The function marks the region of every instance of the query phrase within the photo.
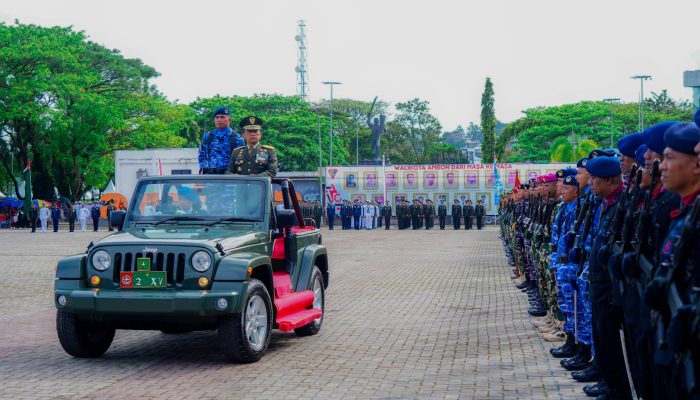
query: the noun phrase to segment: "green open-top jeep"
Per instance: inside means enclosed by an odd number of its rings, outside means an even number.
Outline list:
[[[77,357],[98,357],[108,350],[117,329],[151,329],[169,333],[181,333],[197,330],[217,330],[221,348],[227,359],[238,362],[253,362],[259,360],[267,349],[273,328],[303,336],[317,334],[323,322],[324,296],[328,283],[328,261],[326,248],[321,244],[321,231],[302,218],[293,185],[290,180],[251,176],[210,175],[206,176],[176,176],[143,178],[138,182],[128,211],[112,211],[109,222],[118,232],[90,245],[86,253],[61,259],[57,265],[54,298],[57,309],[57,331],[60,342],[66,352]]]

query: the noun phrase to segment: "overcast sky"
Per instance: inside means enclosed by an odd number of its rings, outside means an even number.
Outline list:
[[[417,97],[430,101],[432,111],[446,129],[479,121],[480,103],[485,77],[490,76],[494,82],[496,113],[500,121],[513,121],[526,108],[613,97],[635,102],[639,95],[639,83],[628,77],[639,74],[653,75],[653,80],[645,84],[645,93],[667,89],[673,98],[691,99],[691,90],[682,86],[683,70],[700,69],[700,0],[588,0],[584,1],[492,0],[470,1],[411,0],[281,1],[192,1],[120,0],[116,1],[0,0],[0,19],[45,25],[69,25],[84,31],[96,42],[121,50],[126,57],[142,59],[162,74],[154,82],[169,99],[184,102],[214,95],[250,95],[256,93],[296,94],[296,40],[297,19],[306,19],[310,100],[329,98],[329,91],[319,82],[333,79],[344,83],[336,88],[335,96],[371,101],[374,96],[393,104]]]

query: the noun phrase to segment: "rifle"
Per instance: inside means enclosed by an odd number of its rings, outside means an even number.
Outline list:
[[[611,278],[611,282],[615,282],[617,280],[613,274],[614,269],[609,265],[610,261],[616,261],[617,265],[621,262],[621,258],[616,257],[610,258],[609,255],[611,255],[615,244],[622,235],[623,226],[629,205],[629,200],[631,197],[631,193],[634,187],[632,184],[633,178],[635,176],[637,168],[636,163],[627,176],[628,185],[624,189],[620,197],[619,202],[612,220],[612,229],[605,247],[608,258],[607,259],[602,259],[603,263],[607,263],[607,268]],[[624,290],[624,285],[622,281],[618,281],[618,289],[620,294],[622,294]]]
[[[652,321],[656,326],[656,336],[658,349],[658,353],[662,356],[670,357],[669,350],[669,345],[666,339],[666,334],[668,326],[672,318],[684,304],[684,303],[677,286],[673,280],[674,276],[683,271],[684,265],[688,260],[696,243],[696,233],[700,227],[700,198],[696,197],[695,202],[691,211],[685,218],[680,233],[676,242],[676,246],[669,262],[663,262],[660,267],[660,271],[666,283],[665,295],[668,314],[663,318],[663,310],[659,313],[659,317]],[[693,379],[687,382],[695,386],[694,379],[694,372],[692,362],[684,362],[684,376],[692,375]]]
[[[587,254],[585,250],[585,241],[590,232],[593,222],[593,218],[597,207],[597,203],[593,203],[593,195],[592,193],[588,195],[591,203],[588,208],[584,220],[583,229],[581,235],[576,237],[578,243],[575,242],[575,247],[574,249],[577,255],[578,261],[578,269],[577,276],[581,275],[583,271],[583,266],[585,263]],[[576,246],[578,244],[578,248]]]
[[[637,283],[637,291],[641,298],[643,298],[643,293],[646,282],[653,276],[653,260],[649,260],[643,252],[644,246],[648,241],[652,217],[651,202],[652,194],[660,176],[659,166],[660,162],[658,159],[654,161],[651,174],[651,184],[646,192],[645,190],[642,211],[639,218],[638,229],[638,234],[636,240],[633,244],[634,250],[635,265],[639,266],[646,276],[640,276]]]

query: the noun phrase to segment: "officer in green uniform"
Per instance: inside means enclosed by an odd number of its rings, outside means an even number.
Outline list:
[[[261,127],[264,122],[259,118],[254,116],[250,116],[242,119],[239,124],[242,130],[246,145],[237,148],[233,150],[227,172],[227,174],[253,175],[275,177],[278,169],[277,158],[274,147],[261,145],[260,140],[262,137]]]
[[[447,207],[444,203],[443,199],[440,200],[440,204],[438,207],[438,214],[439,218],[440,230],[444,230],[445,229],[445,225],[447,212]]]

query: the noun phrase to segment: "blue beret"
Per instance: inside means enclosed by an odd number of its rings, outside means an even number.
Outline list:
[[[198,197],[196,193],[189,187],[179,187],[178,192],[179,196],[181,196],[190,200],[194,202],[198,202]]]
[[[219,107],[215,109],[213,113],[214,116],[219,115],[230,115],[230,109],[227,107]]]
[[[621,154],[628,157],[634,157],[636,149],[644,143],[641,133],[634,133],[629,135],[625,136],[618,141],[617,146]]]
[[[666,146],[664,139],[664,134],[667,129],[678,122],[674,121],[665,121],[654,125],[653,125],[645,129],[642,133],[643,140],[650,150],[657,153],[662,154]]]
[[[694,116],[695,125],[696,124],[699,128],[700,126],[700,109],[699,107]]]
[[[619,159],[615,157],[599,156],[592,159],[586,164],[586,169],[590,175],[603,178],[612,177],[621,174],[621,168]]]
[[[664,137],[667,147],[686,154],[695,155],[694,147],[700,142],[700,128],[694,124],[688,123],[678,123],[666,130]]]
[[[577,162],[577,168],[585,168],[587,163],[590,160],[586,157],[582,158]]]
[[[558,170],[556,174],[557,178],[565,178],[568,176],[576,175],[577,174],[577,170],[573,168],[569,167],[559,170]]]
[[[589,153],[589,157],[588,158],[590,159],[601,156],[608,157],[613,157],[618,156],[618,154],[616,150],[612,149],[595,149]]]
[[[566,176],[563,182],[564,185],[578,186],[578,182],[575,176]]]
[[[644,155],[648,149],[648,145],[643,144],[636,150],[635,155],[635,161],[639,167],[646,165],[645,164],[645,162]]]

